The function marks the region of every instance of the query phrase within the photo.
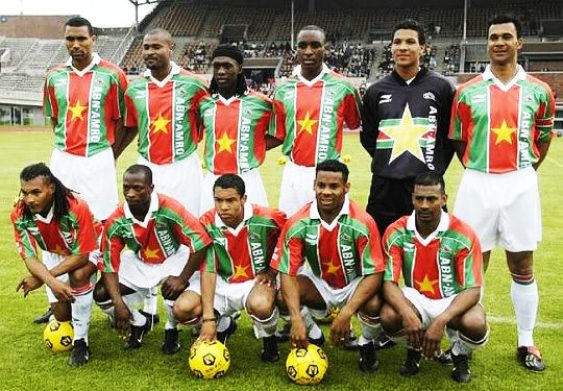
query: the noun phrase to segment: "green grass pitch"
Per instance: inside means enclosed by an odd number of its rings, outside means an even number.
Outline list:
[[[8,217],[19,188],[18,174],[25,165],[39,161],[49,162],[53,136],[47,131],[0,128],[0,217],[0,258],[3,262],[0,283],[0,390],[115,390],[236,389],[240,390],[297,389],[301,386],[292,385],[285,373],[284,360],[288,350],[287,344],[280,345],[282,360],[276,364],[263,364],[259,357],[261,342],[254,339],[249,318],[243,315],[238,332],[228,342],[232,358],[231,368],[225,378],[213,381],[198,380],[189,373],[187,365],[188,349],[192,342],[189,330],[182,329],[180,335],[182,350],[174,356],[164,356],[160,349],[164,334],[162,324],[146,336],[143,347],[139,351],[127,352],[122,349],[122,342],[99,309],[94,308],[90,333],[91,361],[86,367],[75,369],[67,365],[68,354],[52,354],[41,343],[43,327],[31,323],[31,318],[47,309],[44,289],[38,290],[25,299],[14,289],[26,270],[15,251]],[[475,353],[471,365],[473,380],[469,387],[480,390],[505,389],[563,389],[563,306],[560,301],[563,293],[559,278],[563,273],[561,228],[563,213],[560,183],[563,164],[563,141],[554,138],[550,153],[540,170],[540,181],[542,197],[544,237],[536,256],[536,274],[540,290],[540,308],[535,339],[545,358],[547,369],[543,374],[531,374],[518,366],[515,359],[516,328],[509,296],[510,278],[501,249],[494,252],[487,276],[484,301],[491,327],[490,341],[484,349]],[[461,388],[450,379],[450,368],[430,361],[423,362],[418,376],[408,379],[402,378],[397,371],[404,357],[404,349],[400,347],[379,353],[381,368],[373,375],[365,375],[357,369],[358,353],[327,346],[330,370],[318,389],[454,389]],[[369,158],[360,145],[357,135],[345,135],[344,152],[351,155],[351,197],[365,206],[369,187]],[[272,205],[277,203],[282,167],[277,162],[281,152],[277,149],[269,152],[267,160],[261,171]],[[462,168],[455,160],[446,176],[449,203],[452,207]],[[118,169],[120,173],[137,159],[133,144],[119,161]],[[159,312],[164,319],[162,304]]]

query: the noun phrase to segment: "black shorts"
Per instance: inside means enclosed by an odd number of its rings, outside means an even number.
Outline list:
[[[366,211],[375,219],[381,236],[383,236],[385,229],[399,218],[406,215],[410,215],[413,211],[412,194],[414,187],[414,178],[400,179],[395,179],[377,176],[373,175],[372,179]]]

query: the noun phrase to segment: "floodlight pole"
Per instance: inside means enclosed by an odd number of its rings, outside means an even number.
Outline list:
[[[291,5],[291,47],[293,51],[294,45],[294,0],[292,0]]]
[[[464,0],[464,7],[463,30],[463,34],[461,43],[460,48],[460,60],[459,69],[460,73],[463,73],[465,69],[466,48],[467,40],[467,20],[468,4],[469,0]]]

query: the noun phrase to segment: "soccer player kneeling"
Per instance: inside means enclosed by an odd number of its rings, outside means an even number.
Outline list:
[[[385,303],[381,311],[382,325],[386,333],[395,339],[406,338],[408,347],[406,360],[400,370],[402,376],[412,376],[418,373],[421,356],[434,357],[440,350],[440,344],[445,328],[452,337],[453,379],[458,383],[468,383],[471,377],[468,360],[471,351],[486,344],[489,334],[484,308],[479,302],[482,284],[482,259],[479,241],[472,229],[454,216],[443,211],[447,199],[443,178],[434,172],[420,174],[415,180],[413,197],[414,212],[409,216],[404,216],[387,228],[383,238],[384,252],[387,258],[387,266],[384,276],[383,288]],[[404,287],[397,286],[402,273],[404,280]]]
[[[242,178],[233,174],[226,174],[219,177],[213,185],[215,208],[204,214],[200,220],[209,235],[213,240],[213,246],[207,254],[207,259],[201,270],[200,278],[196,278],[174,304],[174,315],[178,320],[188,325],[195,325],[202,321],[200,339],[207,340],[219,339],[223,343],[236,330],[236,325],[230,317],[244,308],[252,319],[256,337],[263,339],[262,361],[273,362],[280,360],[275,334],[279,313],[275,303],[276,289],[276,271],[268,267],[277,241],[286,220],[284,213],[274,209],[246,203],[245,184]]]

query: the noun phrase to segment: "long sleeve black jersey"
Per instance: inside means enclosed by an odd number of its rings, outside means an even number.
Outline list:
[[[451,106],[455,89],[453,84],[436,72],[421,69],[411,83],[407,84],[395,71],[370,86],[367,90],[363,99],[361,142],[366,151],[373,157],[371,169],[373,174],[384,177],[398,179],[412,178],[421,173],[432,170],[440,174],[445,172],[453,156],[453,146],[448,136]]]

